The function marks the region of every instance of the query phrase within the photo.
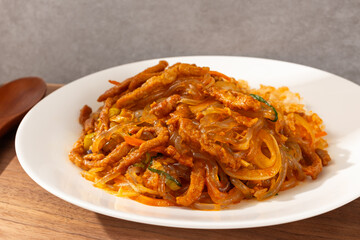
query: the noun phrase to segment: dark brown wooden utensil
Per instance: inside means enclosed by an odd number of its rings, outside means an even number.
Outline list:
[[[45,82],[41,79],[36,77],[25,77],[10,82],[0,87],[0,137],[4,135],[8,131],[19,123],[26,112],[30,110],[37,102],[43,98],[46,92],[46,86]]]

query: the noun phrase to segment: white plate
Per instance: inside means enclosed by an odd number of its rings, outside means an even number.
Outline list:
[[[123,80],[158,62],[158,59],[128,64],[109,69],[84,77],[65,86],[46,97],[29,112],[20,124],[16,137],[16,150],[18,158],[23,168],[32,179],[49,192],[71,203],[89,210],[114,217],[137,222],[173,227],[215,229],[243,228],[265,226],[295,221],[324,213],[344,205],[360,196],[360,135],[359,118],[360,86],[335,75],[312,68],[295,64],[271,60],[241,57],[213,56],[198,56],[194,57],[178,57],[165,59],[171,64],[178,62],[195,63],[200,66],[208,66],[235,78],[247,80],[253,88],[260,84],[278,86],[288,85],[292,91],[300,93],[309,109],[319,114],[324,120],[328,131],[329,152],[333,160],[323,171],[316,181],[308,180],[294,188],[280,193],[276,197],[262,202],[252,201],[245,201],[221,211],[199,211],[176,207],[150,207],[128,199],[116,197],[92,186],[92,182],[85,180],[80,174],[80,170],[68,160],[67,154],[79,136],[81,128],[77,121],[80,108],[86,103],[96,110],[100,104],[96,102],[97,97],[111,86],[107,80]]]

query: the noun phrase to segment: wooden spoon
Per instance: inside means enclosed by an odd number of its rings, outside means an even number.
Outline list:
[[[8,131],[19,123],[27,111],[43,98],[46,92],[46,86],[45,82],[41,79],[36,77],[25,77],[10,82],[0,87],[0,138]]]

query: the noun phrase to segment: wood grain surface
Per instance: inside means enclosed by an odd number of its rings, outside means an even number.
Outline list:
[[[15,129],[0,140],[0,239],[148,239],[165,239],[169,240],[192,239],[200,240],[205,239],[211,240],[220,239],[309,239],[333,239],[356,240],[360,239],[360,198],[342,207],[319,216],[291,223],[267,227],[244,229],[220,230],[200,230],[162,227],[143,224],[117,219],[92,212],[78,207],[66,202],[47,192],[30,179],[21,167],[16,156],[14,147]],[[49,85],[49,92],[55,89],[60,85]]]

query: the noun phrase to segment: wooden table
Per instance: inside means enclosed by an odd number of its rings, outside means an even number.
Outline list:
[[[291,223],[274,226],[248,229],[218,230],[200,230],[160,227],[126,221],[102,215],[77,207],[54,196],[43,189],[30,179],[21,167],[16,156],[14,146],[15,130],[2,137],[0,144],[0,239],[147,239],[206,239],[210,240],[215,239],[308,239],[360,239],[360,198],[340,208],[325,214],[308,219]],[[61,86],[58,85],[49,85],[48,93]],[[358,187],[357,182],[353,187]]]

